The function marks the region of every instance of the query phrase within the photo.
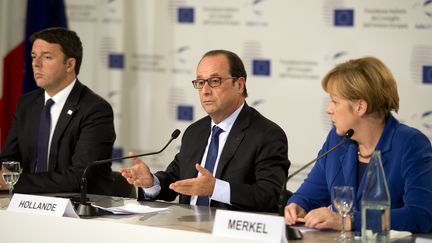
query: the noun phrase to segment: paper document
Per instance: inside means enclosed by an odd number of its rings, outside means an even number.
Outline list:
[[[129,204],[124,205],[119,207],[111,207],[107,208],[96,205],[92,205],[95,207],[100,208],[104,210],[109,211],[115,214],[141,214],[158,212],[168,210],[168,208],[154,208],[147,206],[129,203]]]
[[[412,233],[407,231],[402,231],[390,230],[390,239],[397,239],[407,237],[411,237],[412,235]]]

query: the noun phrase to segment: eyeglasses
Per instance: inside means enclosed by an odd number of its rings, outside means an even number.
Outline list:
[[[239,79],[236,77],[224,77],[226,78],[218,77],[212,77],[208,79],[197,79],[192,81],[192,83],[195,89],[202,89],[204,86],[206,82],[207,82],[209,86],[213,88],[216,87],[220,86],[222,82],[222,80],[231,79]]]

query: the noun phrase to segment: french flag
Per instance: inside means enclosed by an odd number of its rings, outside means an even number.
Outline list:
[[[64,0],[14,0],[12,1],[1,1],[2,8],[6,9],[6,17],[3,16],[2,20],[7,20],[0,27],[0,128],[0,149],[2,148],[12,124],[13,115],[18,101],[22,94],[38,88],[34,80],[31,65],[31,44],[29,40],[30,35],[35,32],[50,27],[67,27],[67,22]]]

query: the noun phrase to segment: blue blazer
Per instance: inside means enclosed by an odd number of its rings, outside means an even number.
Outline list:
[[[418,130],[399,123],[391,114],[387,119],[383,133],[377,145],[376,150],[381,150],[382,162],[391,198],[391,229],[415,232],[432,232],[432,149],[430,140]],[[354,210],[355,228],[358,232],[361,227],[361,212],[360,203],[366,176],[365,172],[358,186],[357,180],[358,144],[350,139],[337,149],[321,159],[316,163],[301,186],[288,201],[288,203],[296,203],[308,211],[316,208],[329,206],[332,202],[331,191],[332,186],[346,185],[353,186],[355,192]],[[342,138],[338,136],[333,128],[330,132],[320,152],[323,153],[338,143]]]

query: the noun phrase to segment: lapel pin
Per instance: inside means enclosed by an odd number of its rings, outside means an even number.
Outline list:
[[[68,115],[72,115],[73,111],[72,110],[68,110],[67,113]]]

